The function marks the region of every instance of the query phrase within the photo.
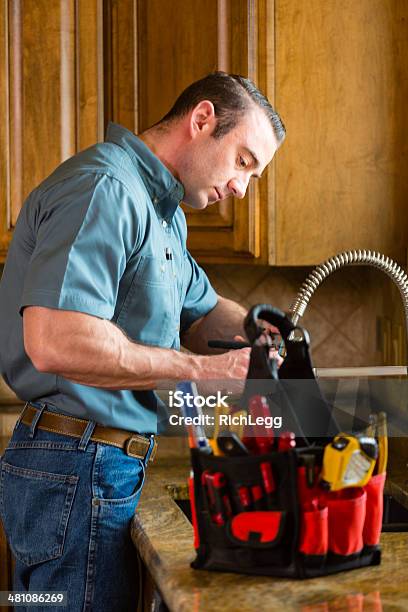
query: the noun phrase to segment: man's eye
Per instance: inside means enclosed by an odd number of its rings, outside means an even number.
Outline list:
[[[245,159],[241,156],[239,156],[239,165],[240,167],[245,168],[247,165],[247,163]]]

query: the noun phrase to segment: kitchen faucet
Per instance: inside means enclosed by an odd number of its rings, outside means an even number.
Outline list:
[[[347,265],[370,265],[379,269],[386,273],[394,282],[398,287],[403,303],[405,315],[406,327],[406,334],[408,337],[408,277],[404,270],[393,260],[380,253],[367,250],[355,250],[342,252],[326,260],[315,268],[309,275],[303,283],[297,296],[290,309],[290,315],[293,322],[297,324],[301,316],[303,316],[313,294],[323,281],[333,272]]]

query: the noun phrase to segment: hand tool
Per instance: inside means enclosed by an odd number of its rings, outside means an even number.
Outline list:
[[[371,437],[375,437],[376,432],[377,420],[377,415],[375,414],[370,414],[368,418],[369,420],[368,424],[364,430],[361,433],[365,435]]]
[[[182,392],[184,401],[181,410],[184,417],[197,417],[198,419],[203,416],[202,409],[195,404],[194,399],[198,394],[196,384],[190,381],[181,381],[176,384],[176,390]],[[213,452],[206,435],[203,425],[199,424],[194,425],[186,425],[188,433],[190,449],[196,447],[209,454]],[[186,396],[192,397],[194,401],[190,401],[187,405]]]
[[[231,413],[229,407],[222,406],[218,404],[215,409],[214,418],[214,429],[213,438],[208,441],[215,455],[219,456],[224,454],[218,445],[217,440],[219,436],[221,425],[221,416],[228,415]]]
[[[245,423],[247,416],[247,410],[240,410],[231,414],[231,423],[229,426],[231,433],[235,433],[240,440],[244,437]]]
[[[248,455],[249,453],[248,449],[238,437],[235,433],[230,432],[229,430],[224,430],[226,431],[221,432],[217,439],[217,445],[221,452],[228,456],[233,456],[231,457]]]
[[[212,348],[216,348],[229,350],[233,350],[245,348],[250,348],[251,345],[249,343],[241,341],[214,340],[208,340],[208,347]]]
[[[274,434],[272,428],[265,428],[265,419],[267,418],[271,419],[271,415],[268,403],[266,397],[261,395],[253,395],[249,401],[249,412],[254,422],[253,426],[253,431],[255,435],[255,443],[258,454],[265,454],[270,453],[273,443]]]
[[[209,475],[210,474],[209,470],[206,470],[202,473],[201,480],[203,488],[206,493],[207,500],[210,514],[212,522],[218,525],[223,525],[225,522],[222,513],[219,513],[216,509],[216,503],[214,491]]]
[[[388,452],[387,420],[386,413],[381,411],[378,415],[377,424],[377,434],[379,450],[378,454],[377,469],[377,473],[385,473],[387,468]]]
[[[264,509],[264,505],[263,500],[264,496],[261,485],[252,485],[251,488],[251,495],[252,497],[255,510],[262,510]]]
[[[225,475],[221,472],[212,473],[208,470],[205,470],[202,475],[203,482],[207,488],[210,505],[214,508],[215,512],[212,516],[213,521],[218,525],[224,525],[227,518],[232,515],[232,511],[230,501],[226,489],[226,480]]]
[[[378,444],[374,437],[349,435],[345,433],[339,433],[325,448],[323,458],[323,464],[321,474],[321,486],[332,491],[336,491],[348,487],[361,487],[365,485],[372,475],[378,454]]]
[[[221,423],[221,417],[226,416],[230,414],[230,408],[222,405],[218,405],[215,407],[214,418],[214,430],[213,437],[216,441],[220,433],[221,429],[225,430],[226,426]]]
[[[266,505],[267,509],[272,509],[274,505],[274,499],[273,495],[276,490],[276,485],[273,474],[271,464],[268,462],[262,462],[260,465],[260,470],[262,475],[263,485],[266,495]]]
[[[250,511],[252,508],[252,503],[250,494],[249,490],[247,486],[241,486],[237,488],[238,494],[238,495],[243,512],[244,511]]]
[[[315,481],[315,473],[316,457],[312,454],[303,453],[299,456],[300,464],[305,466],[306,484],[308,488],[313,488]]]
[[[278,452],[283,452],[291,450],[296,447],[296,438],[293,432],[284,431],[280,435],[278,439]]]

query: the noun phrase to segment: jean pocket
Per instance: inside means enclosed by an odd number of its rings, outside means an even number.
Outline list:
[[[0,512],[6,534],[12,551],[16,558],[26,565],[31,565],[60,557],[63,552],[66,531],[79,476],[57,474],[17,467],[3,461],[1,465],[0,480]]]
[[[102,506],[125,506],[137,501],[141,493],[145,478],[145,467],[142,460],[125,455],[120,449],[98,445],[94,466],[94,500],[92,504]]]

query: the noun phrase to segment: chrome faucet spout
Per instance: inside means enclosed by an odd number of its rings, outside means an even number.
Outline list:
[[[406,333],[408,337],[408,277],[406,273],[395,261],[384,255],[379,253],[367,250],[360,250],[356,251],[348,251],[342,252],[326,260],[319,265],[311,272],[302,285],[298,294],[290,309],[292,321],[297,325],[299,318],[303,316],[313,294],[320,285],[330,274],[343,267],[350,265],[369,265],[377,268],[381,270],[391,278],[398,288],[403,302],[406,324]]]

